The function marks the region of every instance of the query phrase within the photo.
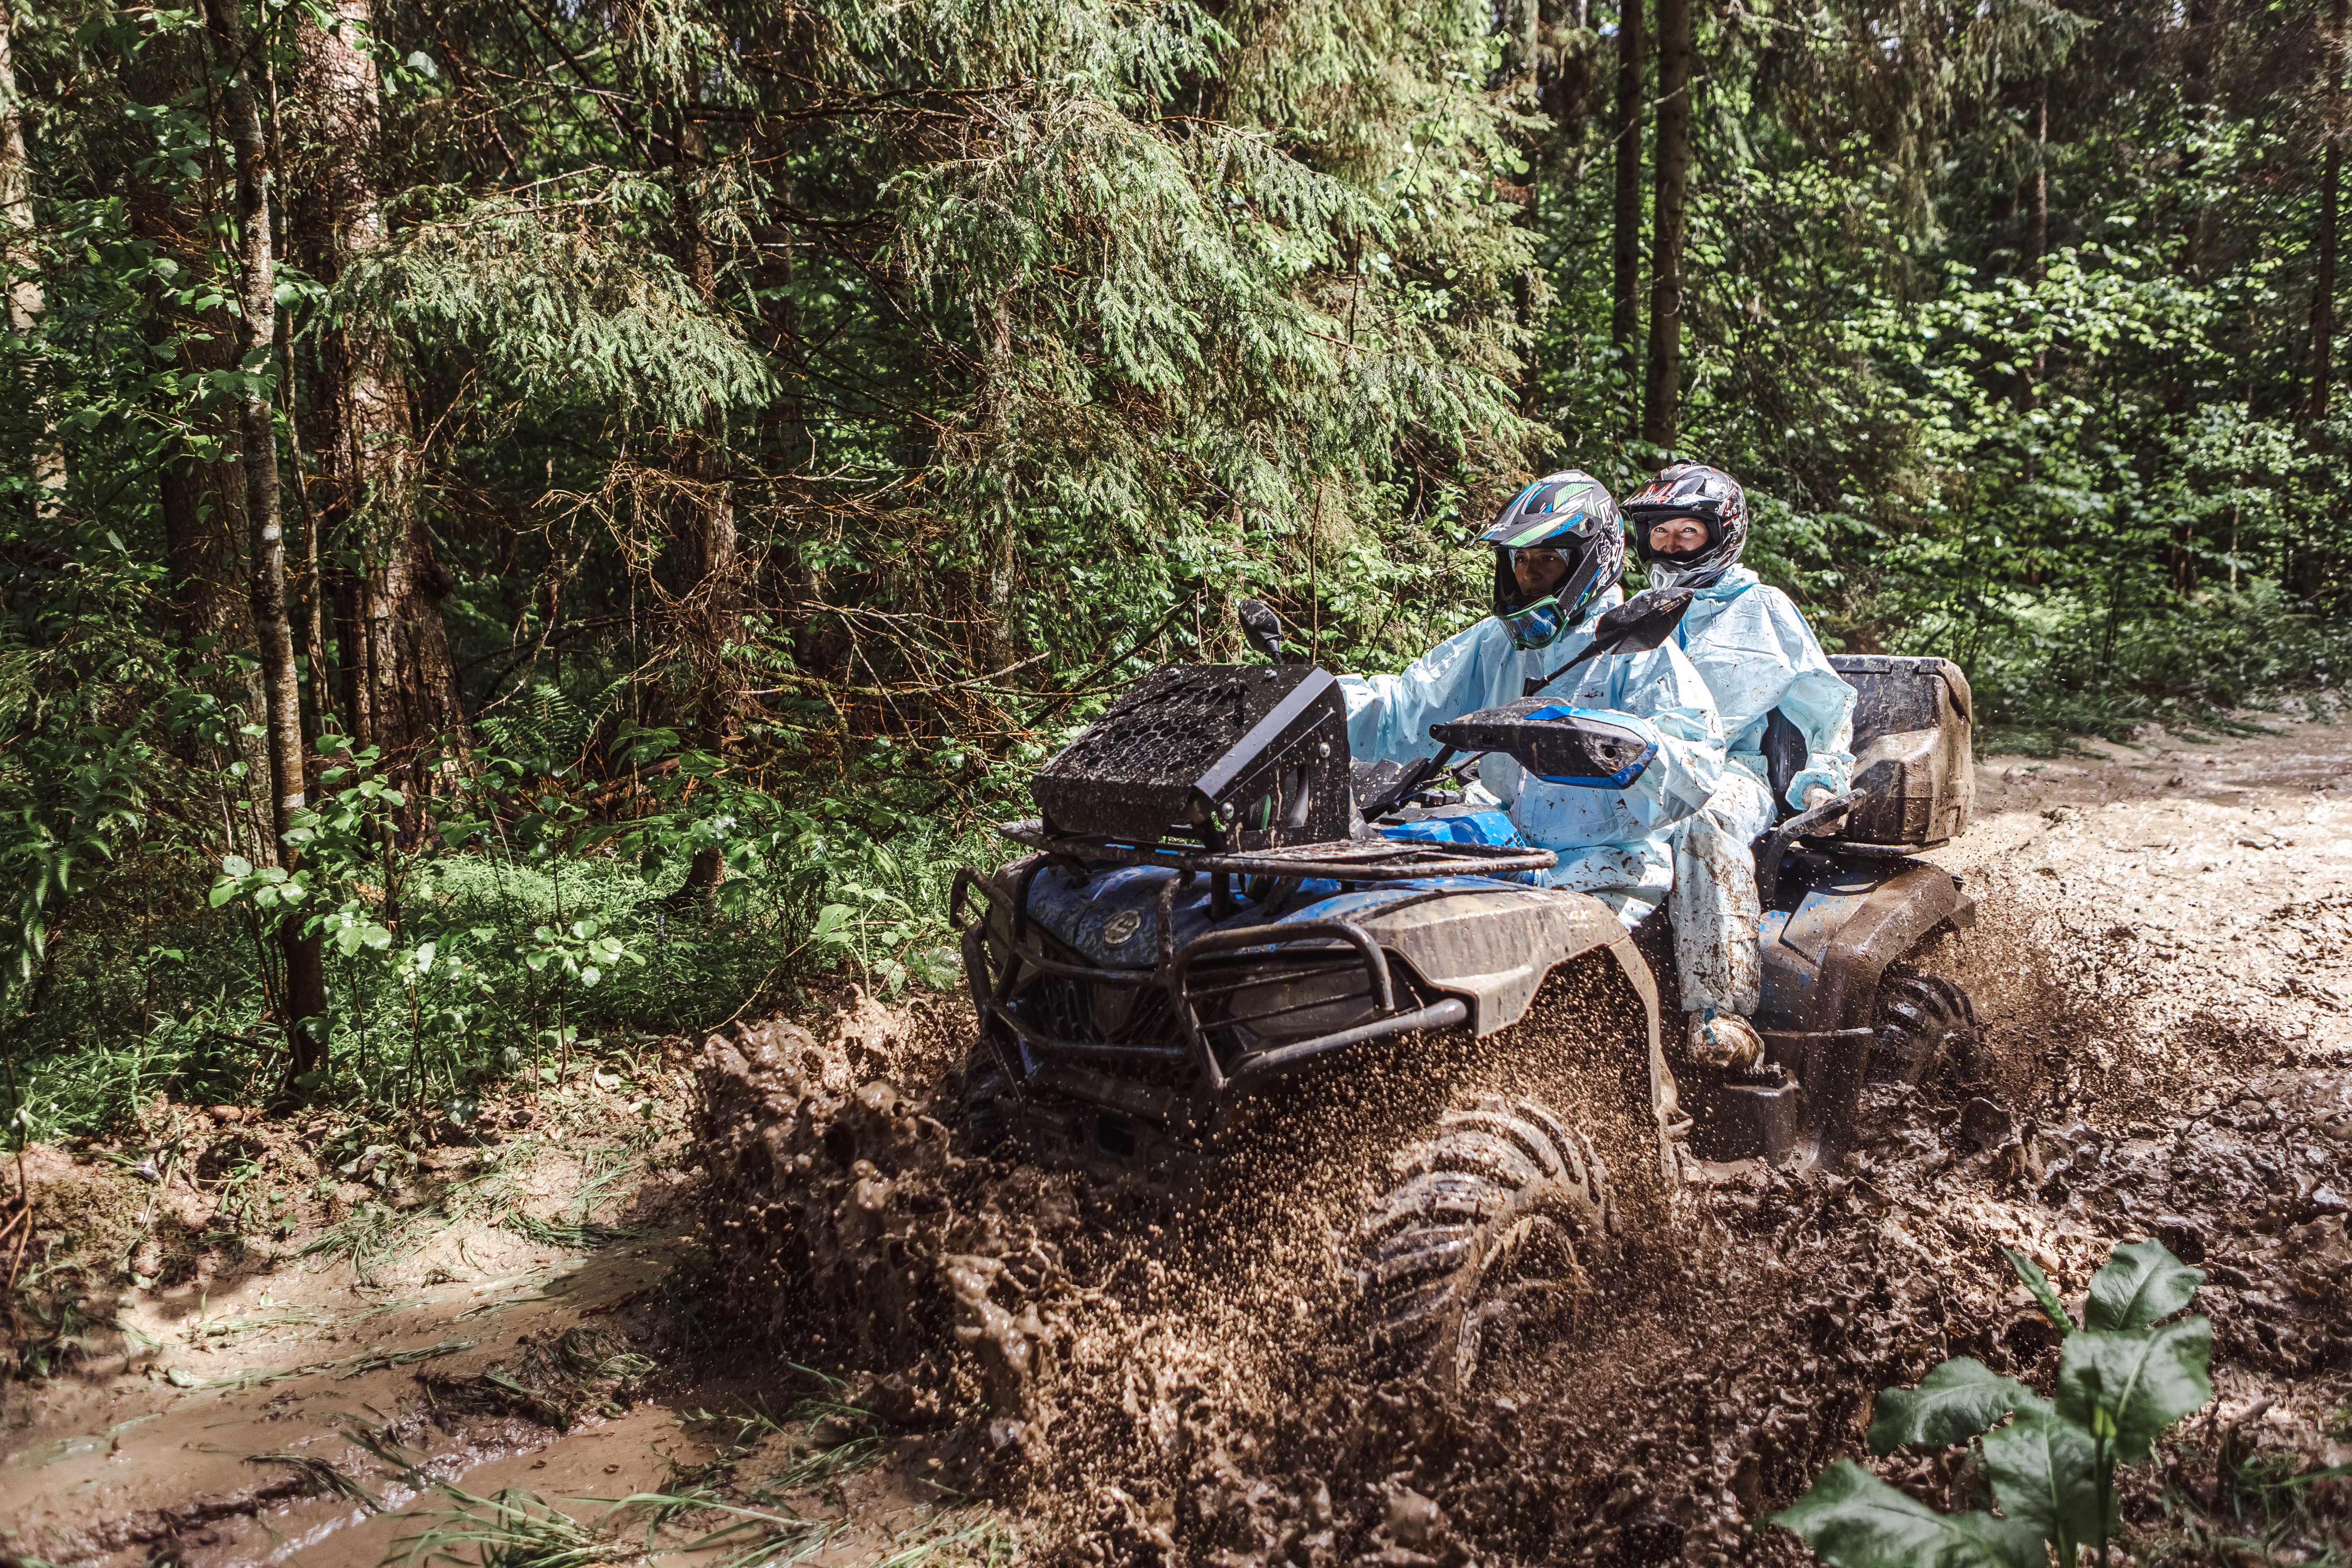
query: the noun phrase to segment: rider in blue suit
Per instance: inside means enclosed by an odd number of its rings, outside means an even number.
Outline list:
[[[1515,495],[1481,540],[1496,552],[1492,615],[1439,645],[1398,674],[1340,678],[1348,710],[1351,752],[1359,759],[1404,765],[1437,753],[1429,726],[1515,700],[1588,646],[1598,614],[1620,602],[1624,539],[1620,513],[1604,486],[1572,469],[1549,476]],[[1724,738],[1704,679],[1671,643],[1652,652],[1595,659],[1543,695],[1624,722],[1657,748],[1654,762],[1625,788],[1614,791],[1524,778],[1510,759],[1489,754],[1479,776],[1528,842],[1559,854],[1549,885],[1594,893],[1632,926],[1663,901],[1675,869],[1669,830],[1705,805],[1718,785]]]
[[[1763,1044],[1749,1022],[1760,997],[1759,904],[1750,844],[1772,826],[1781,806],[1803,810],[1849,786],[1854,690],[1832,667],[1806,620],[1788,596],[1738,563],[1749,529],[1743,490],[1721,469],[1688,463],[1670,467],[1624,504],[1654,587],[1687,587],[1696,595],[1674,638],[1703,678],[1719,714],[1727,754],[1716,788],[1701,808],[1675,826],[1672,915],[1691,1051],[1695,1059],[1727,1068],[1749,1068],[1760,1060]],[[1795,727],[1806,755],[1780,801],[1773,800],[1763,747],[1767,725],[1776,709]]]

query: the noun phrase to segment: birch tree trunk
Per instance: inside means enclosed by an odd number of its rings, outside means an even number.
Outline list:
[[[264,692],[273,847],[279,865],[290,872],[299,868],[299,854],[286,839],[294,812],[307,804],[299,687],[289,613],[278,453],[270,397],[276,281],[269,218],[272,175],[255,85],[257,64],[238,0],[205,0],[206,26],[225,67],[221,100],[236,170],[235,226],[239,306],[235,342],[247,379],[239,397],[239,428],[245,480],[251,606]],[[325,1049],[310,1026],[327,1009],[320,940],[301,934],[301,920],[293,916],[280,925],[291,1076],[322,1068]]]

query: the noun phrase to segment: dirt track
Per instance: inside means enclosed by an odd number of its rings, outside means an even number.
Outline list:
[[[2055,1348],[1995,1247],[2023,1249],[2075,1295],[2113,1241],[2157,1232],[2210,1274],[2196,1307],[2217,1322],[2217,1402],[2131,1484],[2126,1519],[2193,1561],[2264,1561],[2198,1542],[2200,1531],[2278,1534],[2279,1561],[2347,1538],[2345,1482],[2267,1489],[2250,1480],[2352,1459],[2352,1258],[2343,1218],[2352,1157],[2352,729],[2301,723],[2253,741],[2151,746],[2053,764],[1994,758],[1981,771],[1978,826],[1942,859],[1983,900],[1979,924],[1937,957],[1977,997],[2000,1067],[1990,1109],[1949,1087],[1878,1100],[1869,1144],[1845,1172],[1808,1181],[1737,1171],[1701,1193],[1696,1228],[1614,1295],[1503,1348],[1464,1400],[1280,1362],[1279,1289],[1187,1276],[1203,1254],[1135,1206],[1061,1178],[957,1158],[927,1102],[956,1050],[951,1001],[908,1018],[866,1008],[820,1039],[762,1034],[779,1067],[769,1116],[811,1180],[757,1213],[727,1205],[719,1155],[652,1215],[654,1235],[502,1284],[452,1239],[371,1302],[333,1276],[307,1292],[286,1269],[133,1306],[168,1351],[98,1363],[88,1378],[8,1391],[0,1445],[0,1551],[54,1561],[369,1564],[417,1528],[329,1492],[314,1472],[247,1456],[306,1454],[412,1515],[451,1506],[351,1439],[355,1429],[478,1495],[505,1485],[610,1499],[725,1466],[738,1501],[760,1482],[826,1529],[804,1539],[817,1562],[870,1561],[928,1542],[936,1563],[1018,1549],[1045,1561],[1346,1563],[1790,1560],[1802,1549],[1759,1521],[1831,1458],[1855,1453],[1872,1393],[1960,1352],[2046,1381]],[[690,1201],[718,1227],[852,1215],[847,1245],[789,1279],[663,1282]],[[867,1377],[848,1386],[888,1424],[822,1414],[730,1447],[721,1425],[677,1419],[816,1389],[782,1361]],[[562,1432],[542,1407],[487,1398],[483,1374],[604,1324],[620,1336],[575,1357]],[[198,1315],[256,1310],[264,1289],[322,1321],[207,1341]],[[1945,1459],[1896,1457],[1880,1470],[1940,1505],[1968,1483]],[[712,1338],[673,1309],[731,1297],[741,1314]],[[641,1374],[610,1360],[621,1344],[664,1364]]]

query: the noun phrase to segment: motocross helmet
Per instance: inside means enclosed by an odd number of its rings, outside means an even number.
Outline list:
[[[1515,647],[1524,650],[1546,647],[1581,620],[1596,597],[1618,582],[1624,560],[1622,526],[1615,502],[1601,483],[1579,470],[1554,472],[1524,489],[1504,506],[1480,541],[1496,549],[1493,613],[1509,629]],[[1554,587],[1534,595],[1522,594],[1511,564],[1514,552],[1525,549],[1556,550],[1568,563],[1568,574]]]
[[[1667,466],[1656,479],[1627,500],[1622,510],[1633,529],[1642,560],[1649,566],[1652,586],[1703,588],[1713,584],[1738,560],[1748,535],[1748,512],[1742,488],[1724,470],[1695,462]],[[1652,550],[1648,531],[1658,522],[1685,516],[1697,519],[1707,528],[1706,542],[1694,550],[1670,552]]]

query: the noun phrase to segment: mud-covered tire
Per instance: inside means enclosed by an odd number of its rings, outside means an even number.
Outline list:
[[[1364,1336],[1383,1369],[1398,1375],[1424,1374],[1445,1387],[1465,1387],[1475,1373],[1486,1331],[1497,1319],[1517,1312],[1530,1294],[1573,1291],[1584,1286],[1585,1267],[1604,1261],[1612,1252],[1616,1216],[1608,1174],[1590,1138],[1542,1105],[1522,1099],[1482,1098],[1466,1109],[1445,1111],[1435,1135],[1394,1158],[1395,1183],[1372,1203],[1359,1225],[1357,1277]],[[1514,1265],[1539,1241],[1549,1270],[1522,1279]]]
[[[1948,1065],[1966,1081],[1987,1076],[1983,1032],[1966,991],[1948,978],[1922,974],[1890,974],[1881,981],[1877,1005],[1877,1037],[1871,1057],[1870,1079],[1917,1086]]]
[[[1011,1121],[1003,1101],[1012,1091],[1013,1084],[998,1064],[992,1053],[984,1046],[973,1051],[965,1068],[960,1133],[964,1146],[975,1152],[987,1152],[1004,1140],[1011,1129]]]

